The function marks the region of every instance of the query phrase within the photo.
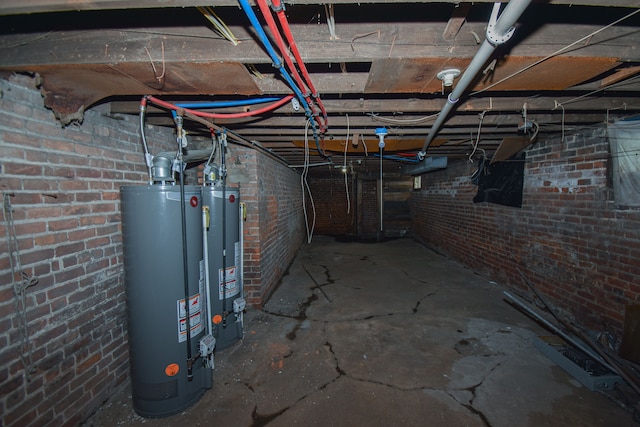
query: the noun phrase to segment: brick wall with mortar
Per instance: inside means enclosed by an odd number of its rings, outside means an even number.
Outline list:
[[[308,178],[309,187],[313,198],[313,206],[315,210],[315,223],[314,234],[335,236],[356,235],[357,231],[358,209],[362,207],[358,203],[356,186],[349,175],[345,187],[344,174],[337,172],[329,177],[316,177],[312,176]],[[313,218],[314,213],[310,198],[307,202],[307,212],[310,222]],[[347,200],[347,190],[349,195]]]
[[[256,191],[257,202],[253,209],[259,216],[252,224],[254,231],[258,233],[261,251],[257,254],[252,254],[255,258],[249,272],[245,275],[246,291],[248,302],[257,306],[261,306],[276,287],[282,277],[305,240],[306,236],[302,206],[302,190],[299,174],[268,156],[260,153],[256,158]]]
[[[0,81],[0,190],[10,197],[22,268],[29,276],[38,277],[38,283],[26,291],[27,325],[33,351],[34,370],[26,381],[24,365],[19,356],[20,339],[8,251],[4,213],[0,219],[0,359],[0,424],[6,427],[28,425],[73,426],[85,419],[117,389],[128,382],[128,354],[119,198],[119,186],[145,184],[147,179],[136,117],[111,117],[106,106],[93,108],[86,112],[82,124],[61,128],[51,112],[43,107],[43,100],[32,78],[16,76]],[[247,203],[248,217],[245,230],[248,264],[248,302],[259,305],[277,282],[304,238],[299,199],[299,175],[250,149],[236,147],[237,164],[229,164],[231,186],[241,185],[241,199]],[[172,130],[147,127],[147,137],[151,152],[176,149]],[[277,203],[276,214],[261,211],[276,191],[287,196]],[[195,171],[190,169],[187,184],[196,183]]]
[[[0,332],[0,424],[5,426],[40,425],[76,425],[85,418],[128,378],[128,358],[120,225],[119,186],[146,182],[146,174],[136,118],[113,118],[100,108],[87,112],[83,124],[62,128],[49,110],[43,108],[43,101],[31,78],[14,76],[8,80],[0,80],[0,149],[2,153],[0,188],[3,194],[9,194],[22,269],[28,275],[38,279],[37,285],[27,288],[25,306],[32,351],[33,371],[27,376],[25,367],[19,356],[21,343],[8,250],[6,223],[3,210],[0,237]],[[167,140],[166,136],[149,129],[149,140]]]
[[[360,230],[360,235],[365,238],[370,238],[376,236],[380,227],[378,194],[379,180],[370,179],[361,181],[361,192],[362,202]]]
[[[621,336],[625,305],[640,302],[640,209],[617,209],[612,201],[612,193],[608,181],[609,148],[604,126],[565,136],[564,142],[560,137],[539,141],[527,150],[522,208],[515,208],[486,203],[473,204],[472,200],[478,188],[470,184],[469,177],[475,168],[467,162],[455,163],[445,170],[424,175],[422,190],[412,194],[412,212],[414,233],[422,241],[492,279],[512,286],[525,298],[530,299],[534,296],[519,274],[519,269],[557,309],[587,328],[611,331]]]
[[[279,282],[303,243],[306,235],[302,206],[302,193],[299,174],[267,154],[240,145],[229,145],[227,156],[228,177],[227,182],[229,186],[239,188],[241,202],[246,203],[246,220],[243,224],[244,250],[244,291],[247,304],[255,308],[261,307]]]
[[[315,226],[315,233],[320,235],[343,236],[356,236],[367,239],[376,237],[379,232],[380,224],[378,191],[379,193],[379,180],[373,178],[357,176],[354,180],[350,175],[345,186],[344,176],[340,172],[328,177],[311,176],[308,180],[315,204],[316,221]],[[410,211],[408,202],[412,183],[411,177],[389,174],[383,178],[384,192],[384,234],[388,237],[407,236],[410,232]],[[309,215],[313,214],[309,204],[307,211]],[[349,202],[346,196],[348,190]]]

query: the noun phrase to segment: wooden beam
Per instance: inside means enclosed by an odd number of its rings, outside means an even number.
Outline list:
[[[640,66],[634,66],[630,67],[624,68],[609,76],[602,79],[600,83],[600,87],[603,88],[619,82],[636,75],[640,73]]]
[[[109,29],[96,22],[95,29],[52,31],[34,29],[28,32],[0,35],[3,67],[18,67],[43,64],[73,64],[90,63],[117,64],[125,62],[149,62],[150,55],[156,62],[184,61],[186,52],[190,60],[203,62],[221,60],[250,64],[265,64],[269,73],[276,73],[271,66],[272,60],[254,39],[247,26],[231,25],[230,29],[242,42],[236,46],[218,36],[204,24],[178,28],[165,26]],[[325,64],[326,72],[341,76],[340,63],[367,63],[379,58],[411,59],[422,58],[472,58],[479,48],[471,33],[484,34],[484,23],[466,23],[466,37],[458,36],[453,47],[441,37],[447,21],[437,22],[378,22],[374,27],[382,35],[371,39],[355,37],[371,31],[371,23],[348,23],[340,25],[341,39],[336,41],[327,40],[325,27],[314,25],[292,24],[292,30],[296,36],[296,43],[306,64]],[[623,22],[618,26],[608,29],[606,38],[571,51],[571,57],[606,57],[614,55],[622,61],[637,60],[640,54],[637,48],[640,38],[636,27],[626,27]],[[510,47],[510,56],[543,57],[574,42],[577,35],[566,29],[571,27],[570,23],[556,24],[540,24],[540,28],[521,42]],[[600,29],[599,25],[580,25],[580,36]],[[233,19],[243,19],[242,14]]]
[[[451,17],[448,22],[443,33],[443,39],[449,41],[454,39],[466,21],[466,17],[471,7],[471,3],[459,3],[461,4],[456,4]]]
[[[77,0],[73,1],[57,0],[31,0],[27,1],[15,0],[3,0],[0,4],[0,15],[30,14],[37,13],[83,10],[141,9],[156,8],[211,6],[211,1],[193,0],[167,0],[160,3],[156,0],[138,0],[134,2],[127,0]],[[637,0],[550,0],[550,4],[621,7],[636,8]],[[288,0],[287,5],[308,4],[324,4],[326,0]],[[237,2],[233,0],[220,0],[215,2],[216,7],[230,6],[237,7]],[[418,3],[458,3],[459,0],[413,0]],[[331,0],[334,5],[353,4],[354,0]],[[369,3],[393,3],[388,0],[369,0]],[[474,3],[493,3],[495,0],[475,0]]]
[[[342,115],[356,113],[353,117],[364,116],[374,124],[380,123],[371,114],[379,114],[382,118],[387,117],[398,120],[398,124],[402,125],[401,120],[414,120],[423,119],[440,111],[447,100],[441,97],[426,99],[420,99],[412,97],[402,98],[386,98],[371,97],[356,99],[338,99],[326,98],[321,94],[323,103],[329,114],[338,114]],[[489,96],[482,98],[473,98],[461,101],[457,110],[457,116],[469,115],[477,118],[476,114],[486,110],[497,112],[508,112],[519,113],[526,102],[528,112],[550,112],[554,111],[553,115],[561,114],[562,110],[555,107],[555,101],[561,104],[576,98],[566,91],[564,95],[555,97],[535,96],[511,97]],[[629,96],[619,96],[602,98],[595,96],[591,98],[585,98],[576,103],[570,103],[565,106],[565,113],[571,114],[572,111],[586,112],[601,111],[618,107],[624,103],[630,111],[637,111],[640,107],[640,102],[638,98]],[[115,101],[110,104],[112,114],[137,114],[139,110],[139,100],[131,102],[125,101]],[[148,113],[151,117],[154,112],[163,114],[164,110],[149,107]],[[238,112],[238,109],[221,109],[217,112]],[[286,106],[275,112],[284,114]],[[337,120],[330,116],[330,122]],[[191,98],[187,97],[183,101],[190,101]],[[488,113],[487,118],[494,114]],[[428,124],[429,120],[423,122]]]

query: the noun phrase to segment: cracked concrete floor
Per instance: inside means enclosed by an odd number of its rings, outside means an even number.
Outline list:
[[[406,238],[378,243],[338,242],[330,237],[316,236],[311,244],[304,246],[280,285],[261,310],[250,310],[245,317],[245,337],[241,342],[216,354],[213,388],[184,413],[161,419],[145,419],[134,413],[128,387],[120,391],[84,424],[90,426],[271,426],[517,426],[637,426],[630,413],[600,393],[589,391],[533,347],[532,339],[536,334],[551,335],[503,300],[502,287]]]

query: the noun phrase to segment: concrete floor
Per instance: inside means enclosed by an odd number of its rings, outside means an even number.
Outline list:
[[[532,346],[535,335],[553,335],[503,300],[503,286],[489,281],[407,238],[378,243],[338,242],[329,237],[315,236],[313,242],[303,248],[263,310],[250,310],[245,317],[245,339],[217,354],[213,388],[184,413],[161,419],[144,419],[133,412],[127,386],[84,424],[88,426],[291,426],[295,425],[316,426],[639,426],[617,400],[585,387]]]

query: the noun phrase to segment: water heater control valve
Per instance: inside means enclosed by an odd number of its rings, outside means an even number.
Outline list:
[[[233,309],[234,313],[240,313],[244,311],[246,306],[246,302],[244,298],[238,298],[234,300],[233,305]]]
[[[206,357],[213,353],[213,352],[215,348],[216,342],[215,338],[211,335],[205,335],[200,341],[200,353],[201,357]]]

